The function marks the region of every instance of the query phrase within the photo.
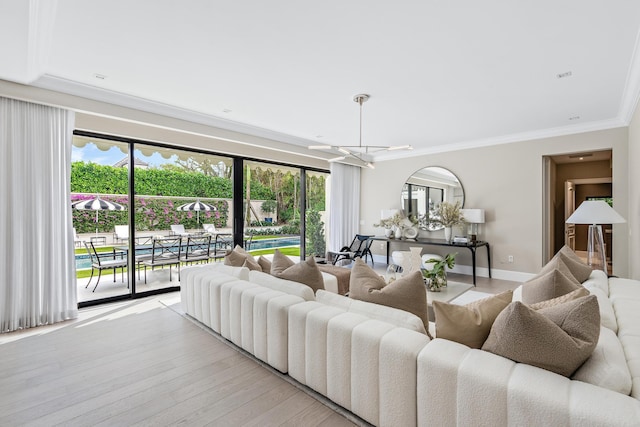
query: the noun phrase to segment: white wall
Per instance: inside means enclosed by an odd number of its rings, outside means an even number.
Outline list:
[[[627,218],[629,226],[629,262],[630,266],[629,275],[630,278],[640,280],[640,168],[637,166],[640,165],[640,108],[636,107],[635,113],[628,129],[629,139],[628,162],[629,160],[629,173],[628,177],[629,185],[629,191],[628,195],[629,207]]]
[[[543,180],[543,156],[583,151],[613,149],[613,195],[616,202],[616,211],[628,218],[628,135],[627,128],[614,129],[451,152],[417,156],[406,159],[377,163],[375,170],[363,169],[362,174],[361,215],[361,232],[381,235],[383,230],[372,226],[379,218],[381,209],[400,208],[400,196],[403,183],[414,171],[427,166],[445,167],[458,176],[465,190],[465,207],[486,209],[486,223],[481,226],[480,238],[491,243],[493,277],[520,280],[527,276],[518,273],[536,273],[543,264],[542,256]],[[620,276],[626,276],[629,270],[628,243],[627,223],[614,226],[614,269]],[[459,250],[458,264],[471,265],[469,250]],[[483,249],[479,249],[477,259],[481,268],[480,273],[486,272],[486,259]],[[422,231],[420,236],[442,238],[443,231],[431,232]],[[383,254],[380,244],[376,243],[373,248],[375,253]],[[429,247],[429,252],[444,253],[441,248]],[[510,254],[515,258],[513,263],[506,262]]]

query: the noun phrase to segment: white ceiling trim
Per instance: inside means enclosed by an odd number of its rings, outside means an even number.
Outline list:
[[[32,84],[36,87],[138,110],[226,130],[294,145],[290,152],[318,159],[328,159],[336,156],[332,153],[314,152],[305,153],[298,148],[318,144],[317,141],[301,138],[177,107],[76,82],[50,75],[45,75]],[[567,135],[627,126],[630,122],[640,95],[640,54],[638,54],[638,43],[636,43],[636,51],[627,82],[627,89],[619,117],[606,120],[513,134],[440,145],[423,149],[416,149],[409,151],[389,151],[371,155],[370,159],[375,162],[394,160],[423,155],[463,150]],[[218,137],[227,141],[285,152],[289,151],[259,144],[253,144],[247,140]]]
[[[636,35],[636,39],[633,53],[622,98],[619,116],[626,126],[630,124],[640,99],[640,32]]]

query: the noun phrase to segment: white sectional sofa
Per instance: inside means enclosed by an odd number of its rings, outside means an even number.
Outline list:
[[[422,321],[415,315],[388,307],[355,300],[325,291],[318,291],[317,296],[306,286],[242,268],[215,264],[183,269],[181,284],[182,309],[189,315],[261,360],[325,396],[371,424],[383,426],[467,426],[471,425],[504,426],[536,425],[555,426],[640,426],[640,282],[607,277],[601,272],[594,272],[584,286],[598,296],[602,325],[601,342],[594,352],[592,364],[584,375],[593,384],[569,378],[532,366],[515,362],[497,355],[439,338],[431,340],[427,337]],[[612,341],[623,349],[622,363],[610,357],[604,346]],[[630,385],[630,396],[610,388],[624,388]]]

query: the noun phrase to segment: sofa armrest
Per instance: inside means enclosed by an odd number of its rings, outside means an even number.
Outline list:
[[[480,418],[489,425],[604,425],[628,426],[640,424],[640,401],[613,391],[567,378],[549,371],[528,365],[514,362],[496,355],[442,339],[434,339],[418,354],[418,401],[422,403],[418,408],[418,425],[471,425]]]

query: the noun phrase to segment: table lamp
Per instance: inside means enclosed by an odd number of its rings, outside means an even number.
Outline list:
[[[468,233],[470,242],[474,242],[477,241],[478,231],[478,224],[481,224],[485,222],[485,211],[482,209],[461,209],[461,212],[465,220],[468,224]]]
[[[587,264],[594,269],[600,269],[607,273],[607,267],[604,241],[602,231],[601,224],[613,224],[626,222],[626,220],[604,201],[600,200],[587,200],[582,203],[565,222],[568,224],[589,224],[587,250]]]

